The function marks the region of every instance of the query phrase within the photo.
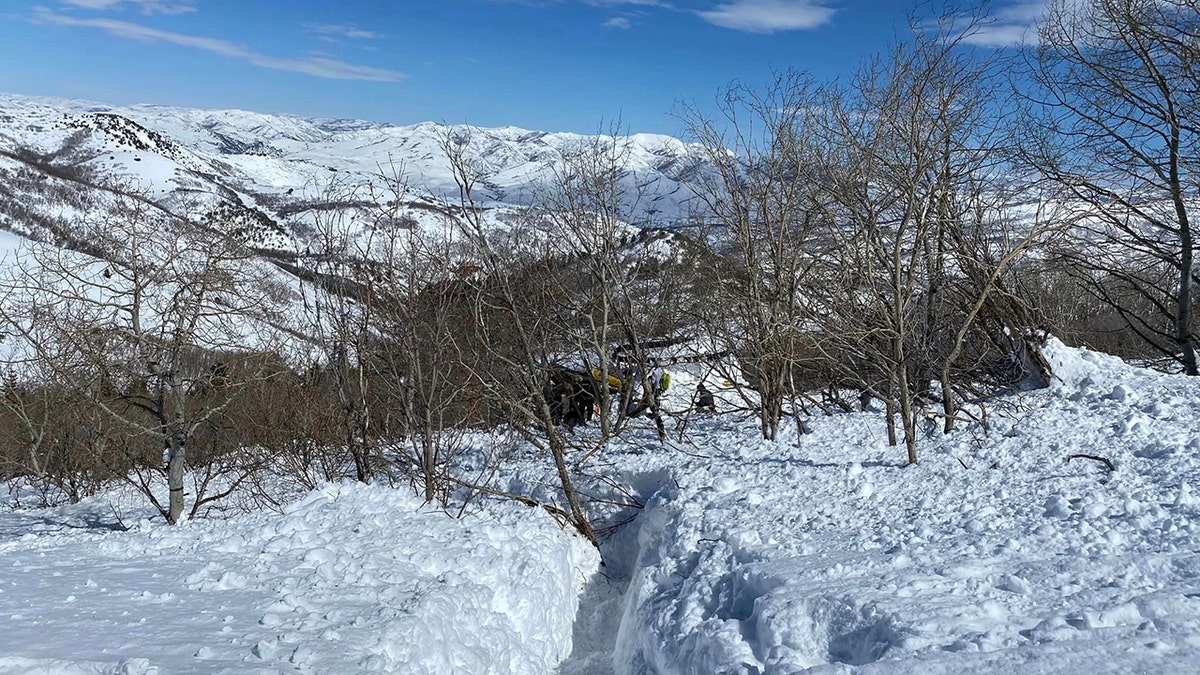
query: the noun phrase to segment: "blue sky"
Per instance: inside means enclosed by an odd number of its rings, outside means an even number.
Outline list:
[[[90,99],[113,104],[147,103],[368,119],[405,125],[426,120],[587,132],[618,116],[631,132],[677,133],[680,126],[668,113],[680,99],[705,104],[732,79],[757,84],[768,80],[773,69],[803,68],[822,78],[851,71],[863,56],[883,50],[888,41],[907,32],[907,15],[933,15],[931,4],[858,0],[4,0],[0,22],[0,92]],[[992,0],[987,11],[997,20],[976,38],[988,47],[1015,42],[1032,22],[1045,0]]]

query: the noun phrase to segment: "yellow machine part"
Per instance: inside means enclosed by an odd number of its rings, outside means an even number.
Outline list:
[[[616,375],[609,374],[607,378],[607,383],[610,389],[614,391],[621,391],[623,383]],[[601,382],[602,377],[601,369],[595,368],[591,370],[593,378],[598,382]]]

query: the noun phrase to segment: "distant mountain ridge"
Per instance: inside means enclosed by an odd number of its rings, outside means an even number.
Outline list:
[[[129,181],[164,197],[180,193],[232,193],[244,205],[274,219],[279,204],[315,199],[334,179],[343,185],[368,184],[382,173],[401,171],[415,201],[456,201],[459,193],[440,144],[445,133],[470,134],[469,155],[487,170],[478,195],[487,205],[528,206],[550,183],[563,158],[596,137],[504,127],[493,129],[425,123],[401,126],[348,119],[313,118],[232,110],[206,110],[151,105],[113,106],[84,101],[0,94],[0,152],[28,148],[49,154],[74,131],[85,131],[92,137],[75,140],[97,152],[82,162],[101,176]],[[702,163],[697,154],[680,140],[665,135],[635,134],[624,138],[626,167],[619,180],[627,195],[630,220],[639,225],[669,225],[686,216],[690,194],[683,180]]]

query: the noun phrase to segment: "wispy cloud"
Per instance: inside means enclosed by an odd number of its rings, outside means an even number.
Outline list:
[[[330,39],[373,40],[383,36],[376,32],[360,28],[352,24],[311,24],[305,24],[306,29],[321,38]]]
[[[825,0],[731,0],[708,10],[700,10],[695,13],[706,22],[722,27],[746,32],[763,33],[813,29],[827,23],[836,11],[826,5]]]
[[[623,6],[655,7],[664,8],[673,8],[672,3],[662,0],[583,0],[585,4],[600,7]]]
[[[296,58],[279,57],[258,53],[240,44],[217,38],[190,35],[148,27],[140,24],[110,19],[94,18],[87,19],[61,14],[39,7],[34,10],[34,20],[40,23],[97,29],[117,37],[145,42],[162,42],[200,50],[243,61],[259,67],[299,73],[330,79],[357,80],[384,82],[395,82],[406,78],[404,74],[391,70],[349,63],[340,60],[319,56]]]
[[[836,0],[486,0],[498,4],[515,4],[547,8],[575,1],[592,7],[613,9],[615,14],[603,22],[603,26],[624,29],[630,28],[634,21],[654,10],[690,14],[714,25],[738,31],[768,34],[787,31],[810,30],[828,23],[837,10],[830,5]]]
[[[1037,39],[1036,26],[1046,12],[1046,0],[1021,0],[1021,1],[1001,6],[989,17],[989,21],[981,25],[963,39],[966,43],[984,47],[1005,47],[1036,43]]]
[[[604,21],[602,25],[606,27],[627,30],[633,27],[635,21],[645,16],[648,10],[657,9],[676,10],[675,6],[664,0],[582,0],[583,3],[594,7],[615,9],[618,13]]]
[[[683,11],[673,2],[666,0],[578,0],[584,4],[598,8],[615,10],[616,14],[611,16],[602,23],[604,27],[626,30],[631,28],[653,10]]]
[[[91,10],[113,10],[123,8],[127,6],[138,8],[144,15],[159,14],[173,15],[193,12],[197,9],[190,0],[58,0],[61,5]]]

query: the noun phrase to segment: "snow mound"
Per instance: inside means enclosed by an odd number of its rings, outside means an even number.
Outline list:
[[[1048,337],[1041,353],[1052,371],[1051,386],[1060,389],[1085,389],[1116,378],[1136,376],[1138,369],[1126,363],[1117,357],[1083,348],[1073,348],[1067,346],[1055,337]]]
[[[0,614],[11,628],[0,636],[0,673],[69,672],[266,672],[549,673],[571,652],[573,624],[584,580],[598,567],[598,557],[591,545],[561,529],[545,512],[512,503],[488,504],[484,512],[456,521],[405,491],[348,483],[325,486],[288,507],[283,515],[260,514],[223,521],[195,521],[179,528],[142,522],[124,534],[73,529],[21,541],[7,548],[0,570]]]

